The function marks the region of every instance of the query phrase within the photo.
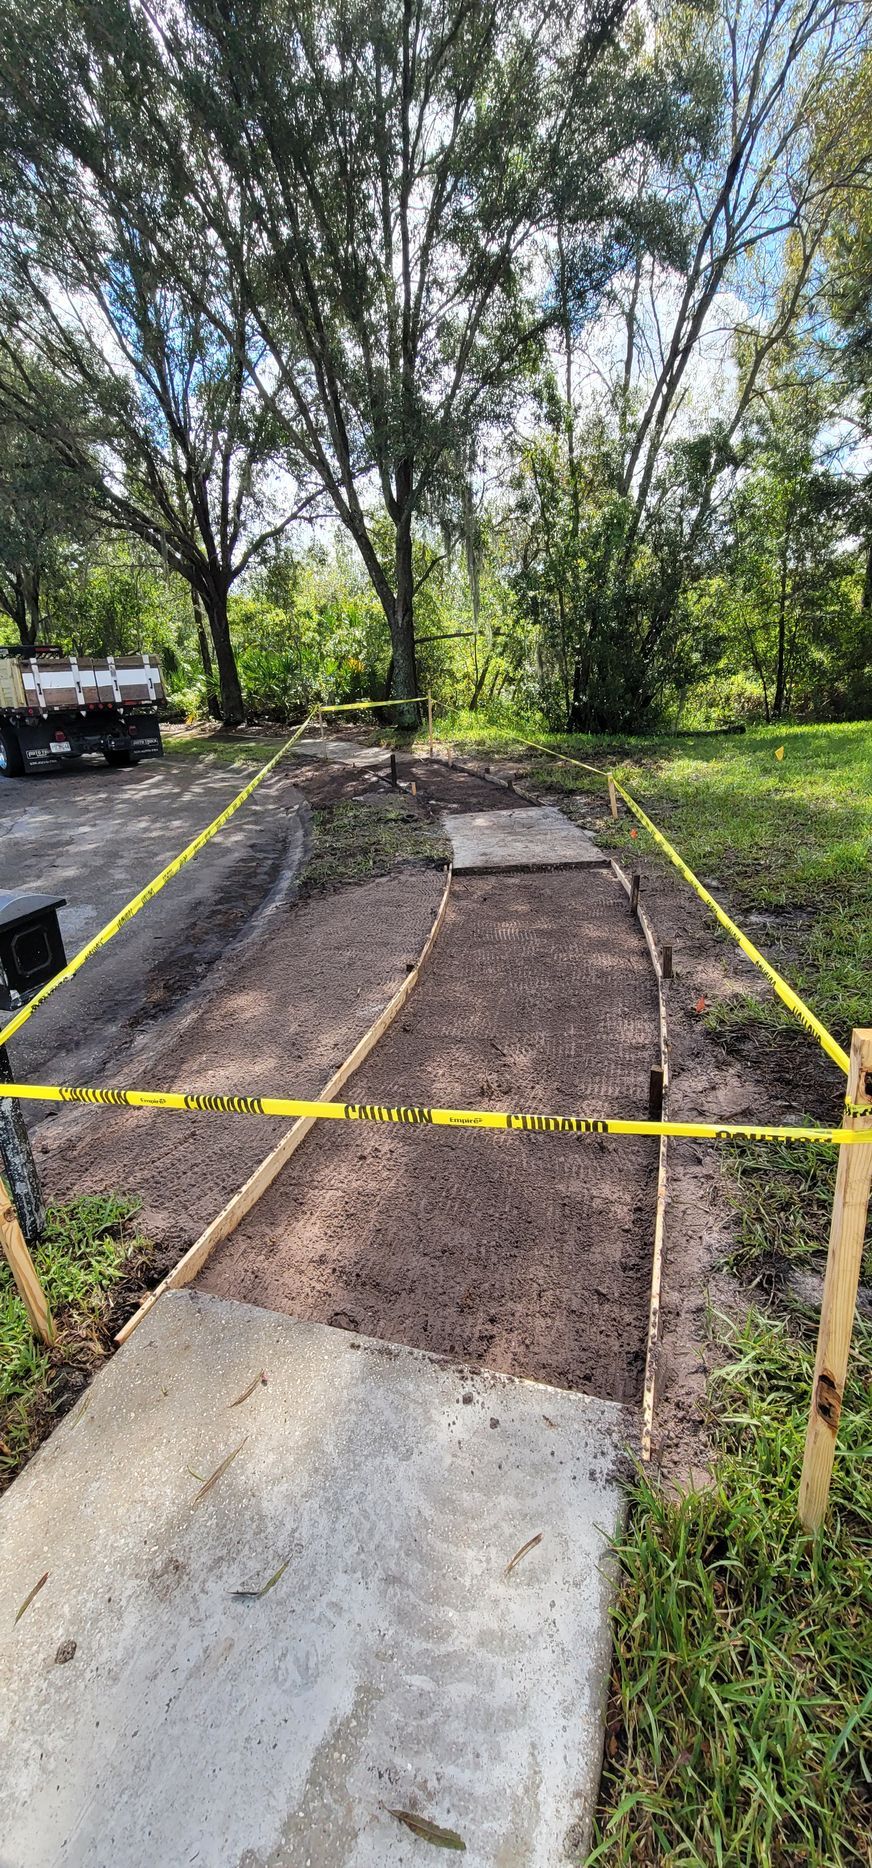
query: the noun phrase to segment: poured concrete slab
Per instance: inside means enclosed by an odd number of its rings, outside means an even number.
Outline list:
[[[616,1405],[512,1379],[466,1372],[420,1354],[212,1297],[168,1292],[0,1504],[0,1838],[2,1868],[183,1868],[413,1868],[427,1848],[387,1812],[402,1808],[453,1828],[464,1838],[469,1868],[557,1868],[569,1847],[583,1851],[600,1769],[603,1706],[609,1661],[607,1538],[620,1520],[619,1457],[626,1421]],[[45,1572],[48,1578],[15,1626],[16,1611]],[[506,1574],[511,1556],[540,1533],[542,1539]]]
[[[454,867],[456,871],[477,871],[507,868],[532,868],[577,865],[603,865],[607,860],[588,836],[569,821],[557,807],[545,806],[447,815],[443,822],[454,848]]]
[[[293,748],[294,755],[308,759],[322,759],[329,763],[338,763],[360,768],[379,766],[388,769],[389,753],[384,747],[370,747],[360,746],[352,742],[329,738],[312,737],[300,739]]]

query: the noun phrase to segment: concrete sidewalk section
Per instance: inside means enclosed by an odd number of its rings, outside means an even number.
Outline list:
[[[396,1868],[429,1859],[427,1846],[388,1812],[401,1809],[460,1833],[471,1868],[556,1868],[572,1849],[583,1853],[599,1776],[603,1707],[609,1663],[607,1538],[621,1518],[618,1466],[627,1417],[615,1405],[499,1376],[474,1374],[411,1351],[191,1292],[169,1292],[15,1484],[0,1507],[1,1868],[301,1868]],[[47,1578],[16,1623],[20,1607],[44,1574]]]
[[[322,741],[321,737],[308,737],[298,740],[293,748],[293,756],[310,761],[314,759],[360,768],[378,767],[388,771],[390,751],[380,746],[361,746],[357,742],[325,737]]]
[[[553,806],[447,814],[443,823],[453,845],[455,872],[505,869],[603,865],[608,860],[586,834],[570,822],[558,808]]]

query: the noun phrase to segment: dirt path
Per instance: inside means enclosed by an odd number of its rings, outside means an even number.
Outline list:
[[[112,1079],[153,1088],[201,1088],[208,1091],[315,1093],[381,1011],[420,952],[443,892],[443,872],[434,868],[412,869],[276,910],[247,947],[234,949],[231,964],[212,970],[209,993],[191,1012]],[[281,1136],[282,1126],[271,1120],[172,1116],[149,1112],[66,1110],[41,1128],[45,1188],[55,1198],[84,1190],[121,1189],[142,1198],[141,1228],[175,1261]]]
[[[654,1143],[326,1124],[317,1129],[237,1233],[218,1250],[199,1281],[209,1291],[621,1401],[640,1395],[648,1308],[656,1153]],[[655,988],[647,953],[620,887],[608,871],[465,877],[456,881],[445,926],[412,1001],[347,1089],[350,1098],[562,1112],[643,1114],[657,1034]],[[459,808],[474,807],[478,783],[447,774]],[[441,772],[429,775],[434,790],[448,787]],[[483,785],[489,806],[502,795]]]

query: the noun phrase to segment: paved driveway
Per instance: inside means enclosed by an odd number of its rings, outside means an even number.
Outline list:
[[[206,983],[210,968],[255,921],[271,898],[290,891],[303,849],[305,805],[282,770],[270,776],[211,843],[65,987],[39,1009],[9,1046],[14,1070],[34,1081],[86,1083],[108,1080],[137,1035]],[[0,782],[0,888],[65,896],[60,918],[68,959],[225,806],[247,781],[254,767],[223,767],[207,758],[166,759],[125,770],[89,763],[74,771]],[[47,1106],[32,1105],[32,1119],[37,1121]]]

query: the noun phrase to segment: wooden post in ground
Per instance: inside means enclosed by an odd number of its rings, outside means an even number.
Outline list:
[[[846,1103],[842,1126],[869,1132],[869,1145],[846,1143],[840,1147],[825,1277],[810,1411],[799,1492],[799,1517],[805,1529],[814,1533],[822,1524],[827,1507],[838,1426],[843,1398],[872,1179],[872,1029],[853,1031]]]
[[[433,709],[432,694],[428,692],[427,700],[428,714],[429,757],[432,759],[434,754],[433,737]]]
[[[634,872],[632,876],[631,883],[630,908],[633,915],[637,915],[638,911],[641,877],[640,872]]]
[[[319,705],[318,712],[318,718],[320,737],[322,744],[323,756],[327,758],[326,749],[325,728],[322,708]]]
[[[662,1066],[651,1066],[649,1080],[648,1119],[653,1122],[661,1122],[663,1115],[664,1085],[664,1071]]]
[[[617,794],[612,776],[608,775],[608,784],[609,800],[611,815],[613,819],[617,819],[618,813]]]
[[[664,944],[662,948],[661,957],[661,975],[664,980],[671,980],[673,976],[672,953],[672,946],[669,944]]]
[[[0,1241],[20,1296],[25,1306],[33,1331],[46,1343],[51,1343],[55,1337],[48,1303],[31,1258],[15,1210],[4,1183],[0,1179]]]

